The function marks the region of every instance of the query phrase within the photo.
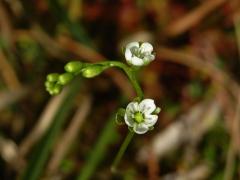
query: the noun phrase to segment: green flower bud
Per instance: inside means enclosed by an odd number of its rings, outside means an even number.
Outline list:
[[[92,78],[98,75],[103,72],[106,68],[105,66],[99,65],[93,65],[89,66],[83,69],[82,72],[83,77],[90,78]]]
[[[59,74],[57,73],[54,73],[47,75],[47,81],[51,82],[55,82],[58,81]]]
[[[62,89],[62,86],[58,84],[57,84],[51,89],[50,94],[52,95],[56,95],[60,93]]]
[[[82,69],[83,65],[84,64],[78,61],[73,61],[68,63],[67,63],[64,68],[65,68],[66,71],[71,73],[75,73],[80,71]]]
[[[48,88],[53,88],[55,84],[52,82],[46,81],[45,83],[45,87]]]
[[[54,87],[46,87],[46,89],[49,93],[52,92],[52,91]]]
[[[50,95],[55,95],[53,91],[48,91]]]
[[[58,83],[62,85],[64,85],[68,83],[72,80],[74,76],[70,73],[63,73],[65,74],[61,74],[58,79]]]

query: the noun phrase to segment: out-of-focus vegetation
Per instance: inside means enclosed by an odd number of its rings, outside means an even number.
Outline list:
[[[189,0],[185,1],[175,0],[84,0],[0,0],[0,170],[0,179],[101,179],[135,179],[194,180],[203,179],[220,180],[240,179],[240,52],[240,0]],[[85,80],[78,78],[66,87],[59,96],[50,96],[45,90],[44,85],[46,74],[54,72],[62,73],[64,65],[71,60],[94,62],[105,60],[114,60],[125,61],[121,49],[128,41],[150,41],[154,46],[157,59],[139,73],[139,80],[147,97],[153,98],[162,109],[157,124],[153,130],[144,135],[136,135],[127,150],[120,164],[119,172],[113,174],[110,170],[111,164],[128,130],[126,125],[117,126],[114,119],[117,108],[125,105],[136,96],[125,75],[117,70],[110,70],[95,79]]]

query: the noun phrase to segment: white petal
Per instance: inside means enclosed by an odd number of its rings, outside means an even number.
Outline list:
[[[132,57],[132,53],[130,49],[126,49],[125,52],[125,58],[127,61],[131,61]]]
[[[154,126],[154,125],[157,121],[158,120],[158,116],[156,115],[151,115],[147,114],[149,115],[145,115],[145,119],[144,124],[148,126],[149,127]]]
[[[147,128],[149,127],[142,123],[139,124],[135,123],[133,127],[134,132],[138,134],[142,134],[146,133],[149,129]]]
[[[128,104],[126,109],[126,113],[129,115],[133,114],[138,111],[139,111],[139,104],[136,102],[132,102]]]
[[[133,127],[135,122],[134,121],[131,117],[131,116],[128,115],[130,114],[125,113],[124,119],[126,124],[131,127]]]
[[[149,55],[145,55],[143,59],[144,63],[149,63],[155,59],[155,55],[151,54],[147,54]]]
[[[156,108],[156,106],[153,100],[151,99],[144,99],[139,105],[139,110],[145,114],[151,114]]]
[[[139,49],[139,42],[130,42],[132,43],[129,43],[126,45],[126,49],[131,49],[133,47],[138,47]]]
[[[153,50],[153,47],[150,43],[146,42],[145,42],[141,44],[140,48],[142,53],[146,52],[150,52],[150,54]]]
[[[135,56],[131,58],[133,59],[130,60],[130,63],[136,66],[140,66],[144,64],[143,60]]]

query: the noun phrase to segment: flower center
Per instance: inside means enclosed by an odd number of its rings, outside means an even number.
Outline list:
[[[134,47],[131,49],[132,54],[137,57],[143,59],[145,55],[145,53],[142,53],[140,48]]]
[[[138,112],[134,114],[134,120],[138,123],[140,123],[144,121],[144,117],[142,113],[140,112]]]

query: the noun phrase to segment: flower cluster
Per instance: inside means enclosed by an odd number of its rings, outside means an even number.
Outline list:
[[[143,134],[152,129],[153,129],[153,127],[157,121],[158,117],[157,115],[160,111],[160,108],[156,107],[154,100],[150,99],[145,99],[140,102],[131,102],[127,105],[124,117],[125,122],[135,133],[139,134]]]
[[[92,78],[100,74],[106,69],[110,67],[119,67],[123,69],[127,74],[132,82],[136,81],[136,79],[133,80],[134,74],[128,75],[130,73],[134,73],[134,71],[131,72],[127,66],[120,62],[114,61],[108,61],[97,63],[92,64],[79,62],[80,61],[73,61],[66,64],[64,68],[66,73],[61,74],[55,73],[49,74],[45,83],[46,90],[52,95],[55,95],[60,93],[64,85],[68,84],[74,77],[80,74],[86,78]],[[160,108],[156,107],[154,100],[150,99],[145,99],[141,101],[135,101],[131,102],[127,105],[126,109],[122,109],[121,113],[117,113],[122,121],[124,120],[131,130],[138,134],[143,134],[152,129],[156,122],[157,122],[158,116],[157,114],[160,112]],[[129,65],[137,67],[144,66],[148,64],[155,59],[155,55],[153,53],[153,47],[150,43],[146,42],[141,43],[139,42],[132,42],[127,44],[125,48],[125,59]],[[136,83],[134,86],[136,86],[137,82]]]
[[[48,75],[45,84],[46,90],[52,95],[56,95],[60,93],[62,89],[63,86],[70,82],[73,78],[82,68],[82,63],[77,61],[73,61],[66,64],[65,67],[66,72],[62,74],[54,73]]]
[[[62,74],[54,73],[48,75],[45,84],[46,90],[52,95],[56,95],[60,93],[62,89],[63,86],[67,84],[77,75],[81,73],[83,77],[87,78],[91,78],[96,76],[98,75],[107,68],[106,66],[95,64],[90,64],[84,63],[77,61],[73,61],[68,63],[64,66],[66,72]]]

